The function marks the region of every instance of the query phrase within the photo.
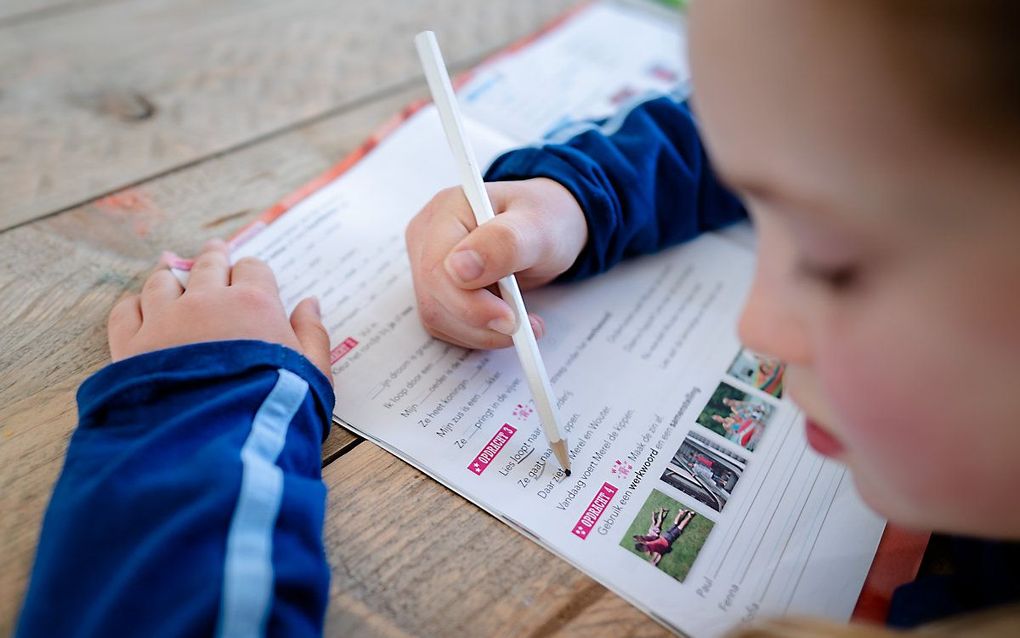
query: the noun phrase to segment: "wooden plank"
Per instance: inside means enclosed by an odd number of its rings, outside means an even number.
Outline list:
[[[190,254],[209,238],[228,236],[278,200],[320,173],[360,145],[369,132],[425,91],[421,87],[210,161],[44,220],[0,233],[0,513],[0,635],[9,635],[24,590],[44,509],[60,469],[69,436],[76,422],[75,392],[81,381],[108,361],[105,333],[105,317],[117,298],[140,285],[164,248]],[[350,448],[354,436],[335,429],[323,449],[326,459]]]
[[[334,423],[327,438],[323,443],[322,450],[322,461],[323,467],[331,463],[360,443],[362,439],[343,427]]]
[[[50,17],[68,11],[73,11],[104,0],[4,0],[0,5],[0,27],[12,24]]]
[[[108,192],[319,117],[383,91],[408,84],[421,76],[412,44],[412,35],[426,26],[438,32],[451,65],[458,67],[535,30],[577,0],[440,0],[399,4],[353,0],[221,0],[155,0],[143,3],[100,4],[44,20],[20,22],[0,30],[0,140],[0,230],[72,206]]]
[[[325,540],[332,571],[331,595],[325,634],[330,635],[431,636],[490,635],[661,636],[669,633],[651,619],[579,571],[473,505],[367,441],[325,468],[324,478],[329,490]]]

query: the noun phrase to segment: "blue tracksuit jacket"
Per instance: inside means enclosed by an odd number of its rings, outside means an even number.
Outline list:
[[[577,279],[603,272],[625,258],[657,251],[746,218],[746,211],[738,199],[718,182],[709,162],[688,105],[668,95],[640,102],[606,120],[572,126],[540,145],[512,151],[496,159],[487,172],[485,180],[494,181],[549,177],[565,186],[580,204],[588,221],[589,240],[575,264],[560,279]]]
[[[18,636],[255,636],[259,635],[320,636],[330,578],[321,540],[326,491],[320,477],[321,444],[330,424],[334,398],[328,379],[303,356],[284,347],[256,341],[228,341],[191,345],[140,355],[108,366],[85,381],[78,392],[79,421],[46,514],[31,580],[17,630]]]

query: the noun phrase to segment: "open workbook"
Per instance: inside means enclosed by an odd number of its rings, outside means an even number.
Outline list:
[[[547,321],[546,337],[540,342],[570,446],[573,474],[566,478],[550,454],[514,351],[468,351],[431,338],[419,323],[403,238],[405,224],[439,189],[459,183],[434,107],[421,104],[350,160],[273,211],[233,240],[233,259],[255,254],[273,266],[288,313],[302,297],[318,295],[333,346],[332,370],[338,390],[337,421],[422,470],[587,573],[669,627],[697,636],[713,636],[753,616],[804,613],[844,620],[850,616],[885,524],[861,504],[844,469],[807,449],[797,408],[782,397],[781,366],[741,349],[734,327],[753,272],[753,252],[730,237],[712,234],[656,255],[632,260],[595,279],[571,285],[557,285],[526,294],[528,306]],[[568,16],[541,35],[482,64],[462,82],[458,92],[468,134],[483,165],[507,149],[566,134],[584,118],[610,115],[644,94],[677,90],[687,78],[682,27],[632,8],[596,3]]]

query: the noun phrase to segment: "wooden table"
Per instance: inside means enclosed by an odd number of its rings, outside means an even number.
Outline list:
[[[140,285],[164,248],[191,255],[207,238],[228,236],[273,203],[351,152],[378,125],[425,90],[410,39],[420,28],[435,28],[453,69],[470,67],[488,54],[529,33],[574,4],[574,0],[446,0],[391,2],[352,0],[150,0],[5,0],[0,6],[0,636],[12,631],[31,567],[41,519],[76,420],[75,392],[81,381],[108,362],[104,319],[116,299]],[[330,490],[325,535],[333,575],[326,633],[348,635],[658,635],[665,630],[606,589],[433,481],[369,443],[336,429],[323,450],[324,479]]]

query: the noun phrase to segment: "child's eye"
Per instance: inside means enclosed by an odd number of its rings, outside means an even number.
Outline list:
[[[796,266],[796,272],[801,276],[815,283],[820,283],[835,292],[844,292],[856,286],[860,279],[860,269],[856,264],[830,265],[815,264],[807,261],[799,261]]]

